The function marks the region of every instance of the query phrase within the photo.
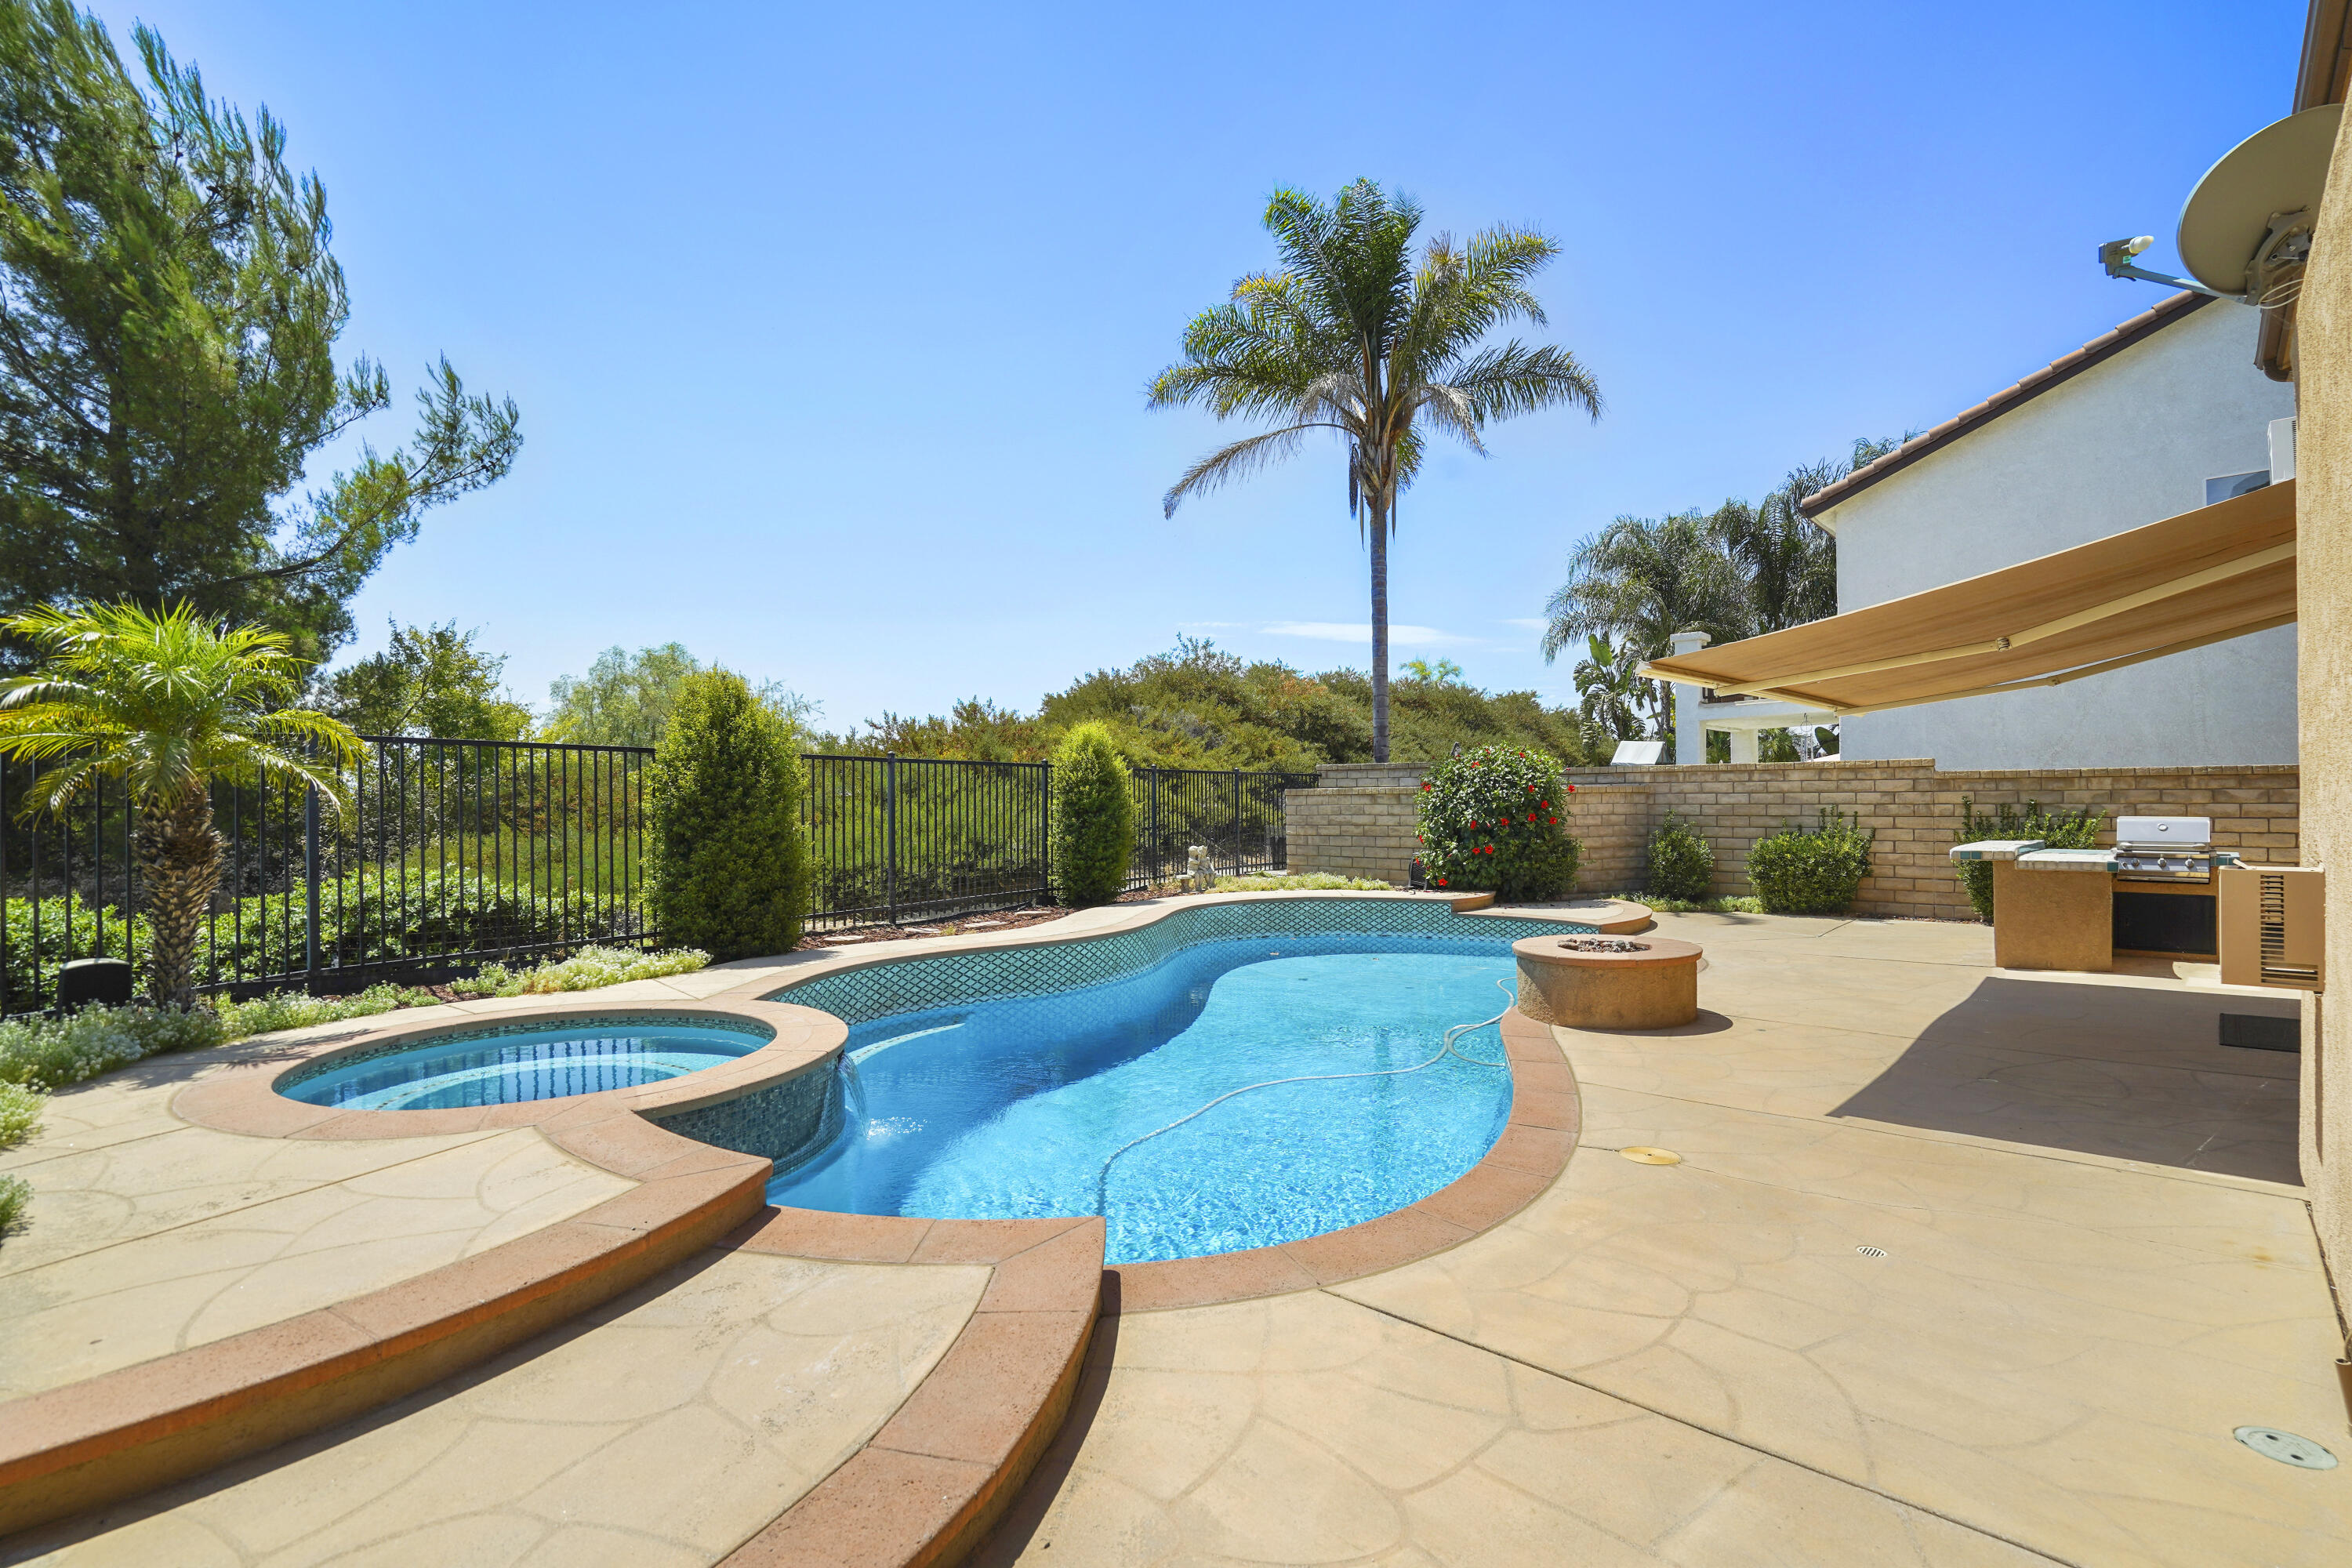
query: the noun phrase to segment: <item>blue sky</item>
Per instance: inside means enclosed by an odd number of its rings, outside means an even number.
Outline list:
[[[1365,661],[1366,573],[1332,449],[1161,518],[1160,496],[1186,461],[1225,436],[1204,416],[1146,413],[1141,391],[1192,314],[1272,256],[1257,220],[1277,184],[1328,192],[1361,174],[1411,193],[1455,233],[1503,219],[1550,232],[1564,256],[1539,281],[1553,339],[1579,353],[1608,398],[1603,419],[1543,414],[1496,430],[1488,458],[1443,452],[1404,501],[1392,576],[1399,658],[1452,657],[1478,685],[1570,697],[1568,665],[1544,666],[1534,629],[1573,543],[1610,520],[1760,495],[1792,464],[1941,420],[2156,300],[2156,287],[2106,280],[2092,258],[2102,239],[2153,232],[2160,267],[2186,191],[2229,145],[2289,110],[2300,3],[2090,5],[1026,6],[549,5],[429,0],[103,0],[121,43],[142,17],[222,95],[286,120],[293,161],[323,175],[356,308],[344,351],[372,353],[413,384],[435,354],[521,405],[528,446],[504,485],[435,513],[357,600],[362,651],[382,643],[386,616],[478,627],[527,701],[609,646],[669,642],[816,698],[830,726],[982,696],[1025,708],[1081,673],[1168,647],[1181,630],[1310,669]]]

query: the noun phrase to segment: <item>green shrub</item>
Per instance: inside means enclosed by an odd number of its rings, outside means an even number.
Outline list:
[[[649,858],[648,909],[662,937],[724,959],[777,953],[798,945],[808,890],[809,853],[800,812],[805,780],[792,732],[739,675],[715,668],[692,674],[680,683],[671,718],[648,770]]]
[[[0,1233],[14,1226],[31,1196],[31,1188],[22,1178],[0,1174]]]
[[[0,1083],[0,1150],[5,1150],[24,1142],[37,1132],[41,1125],[46,1095],[39,1089],[20,1083]]]
[[[88,1007],[60,1018],[35,1016],[0,1022],[0,1081],[45,1089],[62,1088],[155,1054],[212,1047],[229,1037],[220,1015],[204,1005],[186,1011],[134,1005],[121,1007]]]
[[[382,1014],[406,1005],[429,1005],[437,1000],[430,992],[383,983],[353,994],[340,996],[313,996],[301,992],[281,991],[242,1002],[221,1001],[214,1004],[226,1040]]]
[[[1695,902],[1707,899],[1713,879],[1716,858],[1712,847],[1689,820],[1670,810],[1646,840],[1646,888],[1648,892],[1674,901]]]
[[[1422,785],[1416,805],[1423,862],[1432,886],[1456,890],[1491,890],[1510,900],[1561,897],[1573,887],[1580,855],[1580,844],[1563,827],[1574,786],[1562,781],[1559,762],[1544,752],[1503,746],[1482,746],[1435,763]]]
[[[1748,875],[1767,912],[1791,914],[1836,914],[1849,910],[1861,882],[1869,873],[1874,830],[1863,828],[1835,807],[1824,807],[1811,830],[1791,824],[1755,844],[1748,857]]]
[[[2105,811],[2094,806],[2072,813],[2044,811],[2037,800],[2028,800],[2021,808],[2004,802],[1989,814],[1977,812],[1969,796],[1961,801],[1961,820],[1953,836],[1955,845],[1988,840],[2044,840],[2051,847],[2083,848],[2095,847],[2105,822]],[[1954,868],[1979,918],[1989,923],[1994,919],[1992,862],[1958,862]]]
[[[1765,912],[1762,901],[1752,896],[1731,896],[1696,900],[1682,900],[1645,890],[1610,895],[1622,901],[1639,903],[1659,913],[1738,913],[1759,914]]]
[[[1063,740],[1053,759],[1049,862],[1054,889],[1058,902],[1074,908],[1111,902],[1124,889],[1136,842],[1136,815],[1129,773],[1107,724],[1089,722],[1075,726]]]

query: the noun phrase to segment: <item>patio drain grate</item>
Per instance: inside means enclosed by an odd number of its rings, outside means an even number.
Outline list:
[[[1885,1250],[1877,1247],[1866,1244],[1858,1246],[1855,1250],[1860,1256],[1874,1258],[1882,1258],[1889,1256]]]
[[[2277,1461],[2306,1469],[2322,1470],[2336,1468],[2338,1461],[2332,1453],[2315,1442],[2289,1432],[2258,1426],[2246,1426],[2234,1429],[2233,1435],[2238,1441],[2256,1452]]]

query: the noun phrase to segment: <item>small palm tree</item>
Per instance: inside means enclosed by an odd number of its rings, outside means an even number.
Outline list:
[[[1148,389],[1151,408],[1201,405],[1220,419],[1241,416],[1270,421],[1274,426],[1211,453],[1192,465],[1163,498],[1170,516],[1182,500],[1294,453],[1311,432],[1333,432],[1346,447],[1348,503],[1370,550],[1374,761],[1389,760],[1388,538],[1395,527],[1398,498],[1420,467],[1423,425],[1436,426],[1483,455],[1481,433],[1490,422],[1562,404],[1600,415],[1598,384],[1566,349],[1509,342],[1481,348],[1488,331],[1513,319],[1541,326],[1546,320],[1527,282],[1558,253],[1547,237],[1499,225],[1460,245],[1439,234],[1414,258],[1412,241],[1423,216],[1418,205],[1359,180],[1328,205],[1291,188],[1276,191],[1263,219],[1284,260],[1282,270],[1243,278],[1228,302],[1200,313],[1185,331],[1182,362],[1162,370]]]
[[[301,690],[307,668],[290,655],[289,637],[250,625],[225,630],[182,605],[159,613],[123,605],[43,607],[0,621],[0,628],[31,644],[44,658],[38,673],[0,682],[0,756],[58,764],[41,776],[26,809],[61,812],[75,795],[110,776],[127,782],[137,806],[133,852],[151,911],[151,995],[158,1004],[193,1005],[195,943],[222,871],[224,842],[213,826],[209,784],[215,779],[276,778],[312,785],[340,811],[347,800],[341,769],[359,759],[359,742],[348,726],[320,712],[280,706]]]
[[[1636,674],[1642,658],[1630,643],[1613,649],[1606,637],[1596,634],[1588,637],[1588,654],[1574,667],[1573,679],[1579,692],[1581,727],[1589,740],[1623,741],[1642,738],[1643,725],[1643,709],[1658,710],[1657,684]]]

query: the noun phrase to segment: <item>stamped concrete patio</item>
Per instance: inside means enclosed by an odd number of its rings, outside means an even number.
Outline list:
[[[2218,1011],[2294,1012],[2294,998],[2222,990],[2200,973],[2042,977],[1993,971],[1984,928],[1924,923],[1669,915],[1660,929],[1707,946],[1698,1024],[1655,1036],[1557,1031],[1583,1093],[1583,1138],[1561,1179],[1514,1219],[1447,1252],[1374,1277],[1274,1299],[1108,1320],[1068,1426],[981,1561],[987,1563],[1865,1563],[2338,1564],[2352,1561],[2352,1468],[2304,1471],[2256,1455],[2231,1438],[2239,1425],[2282,1426],[2352,1457],[2332,1363],[2341,1340],[2294,1168],[2295,1057],[2220,1047]],[[1635,1164],[1612,1152],[1630,1144],[1671,1148],[1681,1164]]]
[[[1143,1310],[1156,1287],[1113,1274],[1067,1425],[976,1562],[1034,1563],[2338,1563],[2352,1560],[2352,1468],[2295,1470],[2232,1441],[2237,1425],[2278,1426],[2352,1454],[2331,1365],[2338,1332],[2294,1172],[2294,1057],[2219,1047],[2218,1011],[2293,1012],[2293,998],[2222,990],[2200,970],[2090,978],[1996,972],[1984,930],[1957,925],[1687,916],[1660,925],[1708,949],[1696,1024],[1655,1034],[1553,1031],[1580,1089],[1581,1139],[1560,1175],[1514,1216],[1444,1251],[1367,1277],[1214,1305]],[[1049,1397],[1055,1347],[1020,1348],[1071,1311],[1101,1233],[992,1238],[908,1220],[843,1221],[773,1210],[769,1220],[488,1361],[362,1416],[106,1510],[0,1541],[0,1563],[699,1563],[908,1562],[896,1505],[1001,1448]],[[530,1127],[356,1142],[235,1136],[172,1114],[174,1095],[283,1044],[256,1045],[146,1064],[57,1097],[46,1135],[0,1160],[36,1176],[36,1224],[0,1247],[0,1398],[105,1376],[572,1226],[645,1184]],[[845,954],[809,954],[594,994],[597,1004],[682,1001],[758,990]],[[1133,904],[1055,922],[1074,932],[1149,917]],[[1675,1150],[1674,1166],[1619,1159],[1629,1144]]]

